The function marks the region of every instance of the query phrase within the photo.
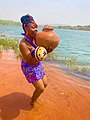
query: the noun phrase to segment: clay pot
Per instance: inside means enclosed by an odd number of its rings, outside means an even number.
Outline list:
[[[58,35],[52,30],[55,30],[51,27],[47,25],[46,25],[41,32],[37,32],[36,39],[36,43],[38,46],[42,46],[45,47],[48,53],[53,51],[57,46],[59,43],[60,39]]]

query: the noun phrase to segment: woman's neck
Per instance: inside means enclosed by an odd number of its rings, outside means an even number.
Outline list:
[[[33,41],[34,37],[32,37],[28,35],[26,35],[29,39]]]

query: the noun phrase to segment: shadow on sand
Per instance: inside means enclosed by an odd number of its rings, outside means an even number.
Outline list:
[[[23,93],[15,92],[16,93],[12,93],[2,97],[0,97],[0,116],[2,119],[3,120],[12,120],[20,114],[20,110],[22,109],[23,110],[29,111],[33,108],[32,107],[29,103],[30,99],[30,96],[27,96],[27,95]]]

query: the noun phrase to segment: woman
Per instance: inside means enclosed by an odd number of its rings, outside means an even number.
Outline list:
[[[46,74],[42,66],[41,62],[37,60],[38,61],[34,63],[33,61],[35,48],[33,46],[27,39],[26,37],[28,37],[28,39],[30,39],[34,44],[35,46],[35,39],[37,31],[37,27],[38,27],[32,16],[28,15],[24,15],[26,16],[22,16],[21,19],[23,29],[25,33],[25,37],[21,40],[19,47],[23,57],[22,60],[21,64],[21,68],[26,78],[29,83],[33,83],[32,84],[35,88],[35,90],[32,96],[30,103],[32,105],[34,105],[34,103],[43,92],[45,88],[47,85],[47,79]]]

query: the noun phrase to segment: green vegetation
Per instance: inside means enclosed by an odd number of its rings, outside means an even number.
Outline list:
[[[20,22],[13,21],[9,20],[0,20],[0,25],[13,25],[18,26],[16,25],[21,25]]]
[[[0,37],[6,37],[5,34],[4,35],[1,31],[0,33]]]
[[[56,54],[52,52],[53,53],[48,54],[47,58],[45,59],[48,60],[52,61],[51,60],[53,61],[54,60],[58,60],[58,62],[65,64],[67,67],[75,71],[81,72],[82,71],[87,71],[88,69],[88,67],[84,65],[82,66],[79,65],[77,59],[74,57],[68,57],[70,58],[66,57],[58,58],[58,54],[57,56]]]
[[[14,52],[16,56],[16,58],[21,58],[22,56],[19,50],[19,40],[17,39],[13,39],[4,38],[0,39],[0,52],[1,54],[3,50],[6,50],[7,51],[11,49],[15,51]]]
[[[49,54],[48,53],[46,60],[57,60],[58,59],[58,55],[53,52]]]
[[[65,25],[67,26],[59,25],[54,25],[56,26],[52,25],[50,25],[54,28],[59,29],[63,29],[76,30],[83,30],[90,31],[90,25],[83,25],[85,26],[79,25],[75,26]],[[19,22],[14,21],[10,20],[0,20],[0,25],[14,25],[17,26],[22,24]],[[44,27],[41,25],[39,25],[39,27]]]
[[[87,71],[88,69],[88,67],[86,66],[79,66],[76,58],[74,57],[70,58],[72,57],[68,58],[64,57],[62,59],[58,58],[58,54],[57,56],[53,51],[52,53],[48,54],[46,60],[50,61],[53,60],[51,61],[55,60],[59,60],[57,61],[61,63],[62,62],[63,63],[71,69],[76,71],[80,71],[78,72],[83,71]],[[0,41],[0,55],[4,49],[5,50],[7,51],[11,49],[15,51],[14,52],[16,56],[16,58],[22,58],[22,56],[19,50],[19,40],[17,39],[11,39],[5,38],[1,38]]]
[[[63,29],[76,30],[83,30],[90,31],[90,25],[84,26],[79,25],[75,26],[51,26],[57,29]]]
[[[83,66],[79,66],[76,58],[75,57],[71,57],[69,58],[63,57],[64,64],[65,64],[71,69],[79,72],[83,71],[87,71],[88,69],[88,67],[84,65]]]

